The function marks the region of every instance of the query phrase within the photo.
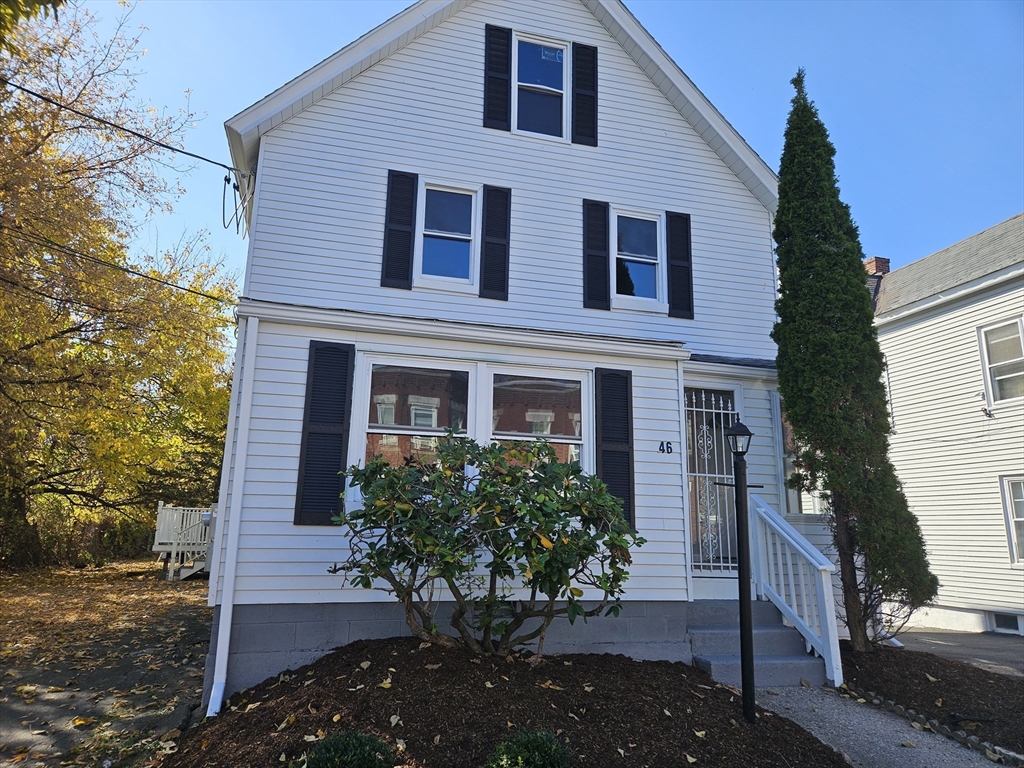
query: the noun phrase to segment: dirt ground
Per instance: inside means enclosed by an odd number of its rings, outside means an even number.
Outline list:
[[[163,736],[185,728],[200,699],[212,610],[206,607],[206,581],[165,582],[155,558],[84,569],[42,570],[16,576],[0,574],[0,765],[39,766],[142,766],[152,763]]]
[[[233,694],[221,715],[189,730],[177,741],[177,752],[166,757],[162,768],[224,768],[304,765],[303,755],[328,733],[352,729],[374,733],[396,748],[396,761],[407,768],[479,768],[499,741],[518,730],[548,730],[567,743],[575,767],[667,768],[697,766],[761,768],[838,768],[847,765],[840,755],[789,720],[759,708],[755,725],[743,720],[739,691],[717,684],[703,671],[681,663],[635,661],[620,655],[566,655],[547,658],[535,666],[518,654],[504,659],[481,659],[409,637],[353,642],[310,665],[265,681],[249,691]]]

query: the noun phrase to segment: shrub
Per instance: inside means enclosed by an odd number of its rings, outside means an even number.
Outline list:
[[[483,768],[570,768],[570,755],[565,746],[551,732],[520,732],[510,737],[499,744]]]
[[[448,646],[464,645],[475,653],[506,656],[514,646],[539,638],[538,656],[547,627],[556,616],[585,619],[603,612],[617,616],[631,558],[629,548],[645,543],[622,517],[621,504],[599,479],[583,474],[578,462],[559,463],[552,447],[542,442],[484,445],[450,435],[440,440],[432,461],[410,458],[403,466],[390,466],[377,455],[365,468],[351,467],[347,474],[362,493],[363,507],[346,511],[336,520],[348,529],[349,558],[331,572],[346,572],[357,586],[388,590],[403,604],[412,635]],[[438,591],[444,587],[455,604],[449,621],[460,641],[437,632]],[[582,602],[587,587],[595,599],[588,607]]]
[[[394,768],[394,759],[392,749],[376,736],[355,731],[347,731],[342,733],[329,735],[323,741],[319,742],[309,755],[306,764],[307,768]]]

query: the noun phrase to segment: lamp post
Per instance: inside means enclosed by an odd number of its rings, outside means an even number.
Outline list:
[[[747,470],[745,455],[749,449],[753,433],[738,420],[725,432],[733,457],[737,538],[739,547],[737,556],[738,564],[741,672],[743,713],[749,723],[756,723],[753,642],[751,604],[751,575],[749,533]]]

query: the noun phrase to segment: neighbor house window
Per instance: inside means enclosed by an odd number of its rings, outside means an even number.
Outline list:
[[[661,234],[661,216],[617,212],[612,210],[612,244],[613,307],[622,308],[652,309],[667,311],[664,283],[665,272],[663,240]]]
[[[582,431],[582,378],[549,378],[513,373],[494,373],[492,392],[492,439],[506,444],[540,438],[552,444],[560,461],[581,461],[584,443]]]
[[[568,45],[521,38],[517,36],[515,42],[515,121],[515,130],[564,138],[565,132],[567,99],[566,94]]]
[[[451,283],[453,287],[459,284],[470,286],[474,283],[474,243],[475,192],[435,187],[428,184],[424,186],[424,201],[420,225],[419,254],[417,276],[420,282],[425,278]]]
[[[1003,489],[1004,507],[1006,518],[1011,562],[1017,565],[1024,565],[1024,476],[1003,478]]]
[[[390,365],[373,365],[371,369],[370,396],[365,457],[367,461],[378,453],[390,464],[400,464],[409,456],[428,459],[436,447],[437,438],[450,430],[459,433],[466,433],[469,375],[464,371]]]
[[[1012,322],[982,330],[982,335],[987,378],[987,385],[992,402],[1024,397],[1024,345],[1021,319]]]

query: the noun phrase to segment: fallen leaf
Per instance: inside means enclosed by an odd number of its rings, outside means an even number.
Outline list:
[[[425,667],[428,670],[434,670],[439,669],[442,665],[439,663],[435,664],[426,664]]]
[[[303,682],[303,686],[307,686],[313,683],[316,679],[314,678]]]
[[[694,730],[694,734],[699,738],[704,738],[706,734],[706,731],[698,731]]]
[[[95,723],[96,719],[95,717],[88,717],[78,716],[72,719],[72,723],[73,727],[82,727],[89,726]]]
[[[664,714],[669,717],[673,717],[672,716],[669,710],[667,709],[663,709]]]
[[[418,649],[421,650],[425,649],[431,646],[431,642],[423,642],[419,645]]]
[[[387,678],[376,686],[383,689],[389,689],[392,684],[392,679],[390,675]]]
[[[396,747],[399,752],[403,752],[406,748],[406,744],[404,740],[400,739],[396,739]]]
[[[277,727],[277,733],[289,727],[294,724],[296,718],[294,714],[293,714],[286,717],[284,721]]]
[[[315,742],[321,739],[316,735],[306,735],[302,738],[307,742]]]
[[[622,748],[618,748],[617,750],[622,757],[626,756],[625,755],[625,751]]]
[[[564,690],[564,688],[556,685],[550,680],[547,680],[545,683],[539,684],[539,687],[552,690],[560,690],[558,691]]]
[[[398,714],[390,716],[391,727],[393,727],[397,724],[403,724]]]
[[[433,739],[433,743],[438,746],[440,739],[440,735],[436,735]],[[511,728],[511,724],[509,724],[510,726]]]
[[[591,692],[595,689],[594,686],[586,685],[584,685],[584,689],[587,693]]]
[[[805,679],[801,677],[800,683],[802,687],[810,687],[810,683]]]
[[[259,706],[263,702],[255,702],[247,705],[246,710],[245,708],[244,712],[249,712],[253,710]]]
[[[332,721],[336,723],[340,721],[341,717],[341,715],[339,714],[335,714],[332,719]]]
[[[902,747],[911,748],[915,748],[916,746],[917,745],[913,742],[908,740],[907,741],[903,741],[901,744]]]
[[[687,762],[691,764],[697,762],[697,758],[692,757],[692,756],[687,753],[685,756],[686,756]]]
[[[578,721],[580,721],[580,718],[576,715],[570,712],[569,711],[568,716]]]
[[[940,680],[927,673],[925,673],[926,678],[931,682],[939,682]]]
[[[938,707],[942,707],[943,700],[944,699],[940,698],[935,701],[935,705]]]
[[[181,735],[181,731],[178,729],[172,729],[160,737],[160,741],[169,741],[179,737]]]
[[[362,670],[366,670],[367,669],[371,666],[371,662],[369,661],[362,661],[359,666]]]
[[[923,726],[915,721],[910,723],[915,730],[921,731],[925,730]]]
[[[486,681],[485,683],[485,687],[488,688],[493,688],[494,686],[494,684],[489,681]]]

